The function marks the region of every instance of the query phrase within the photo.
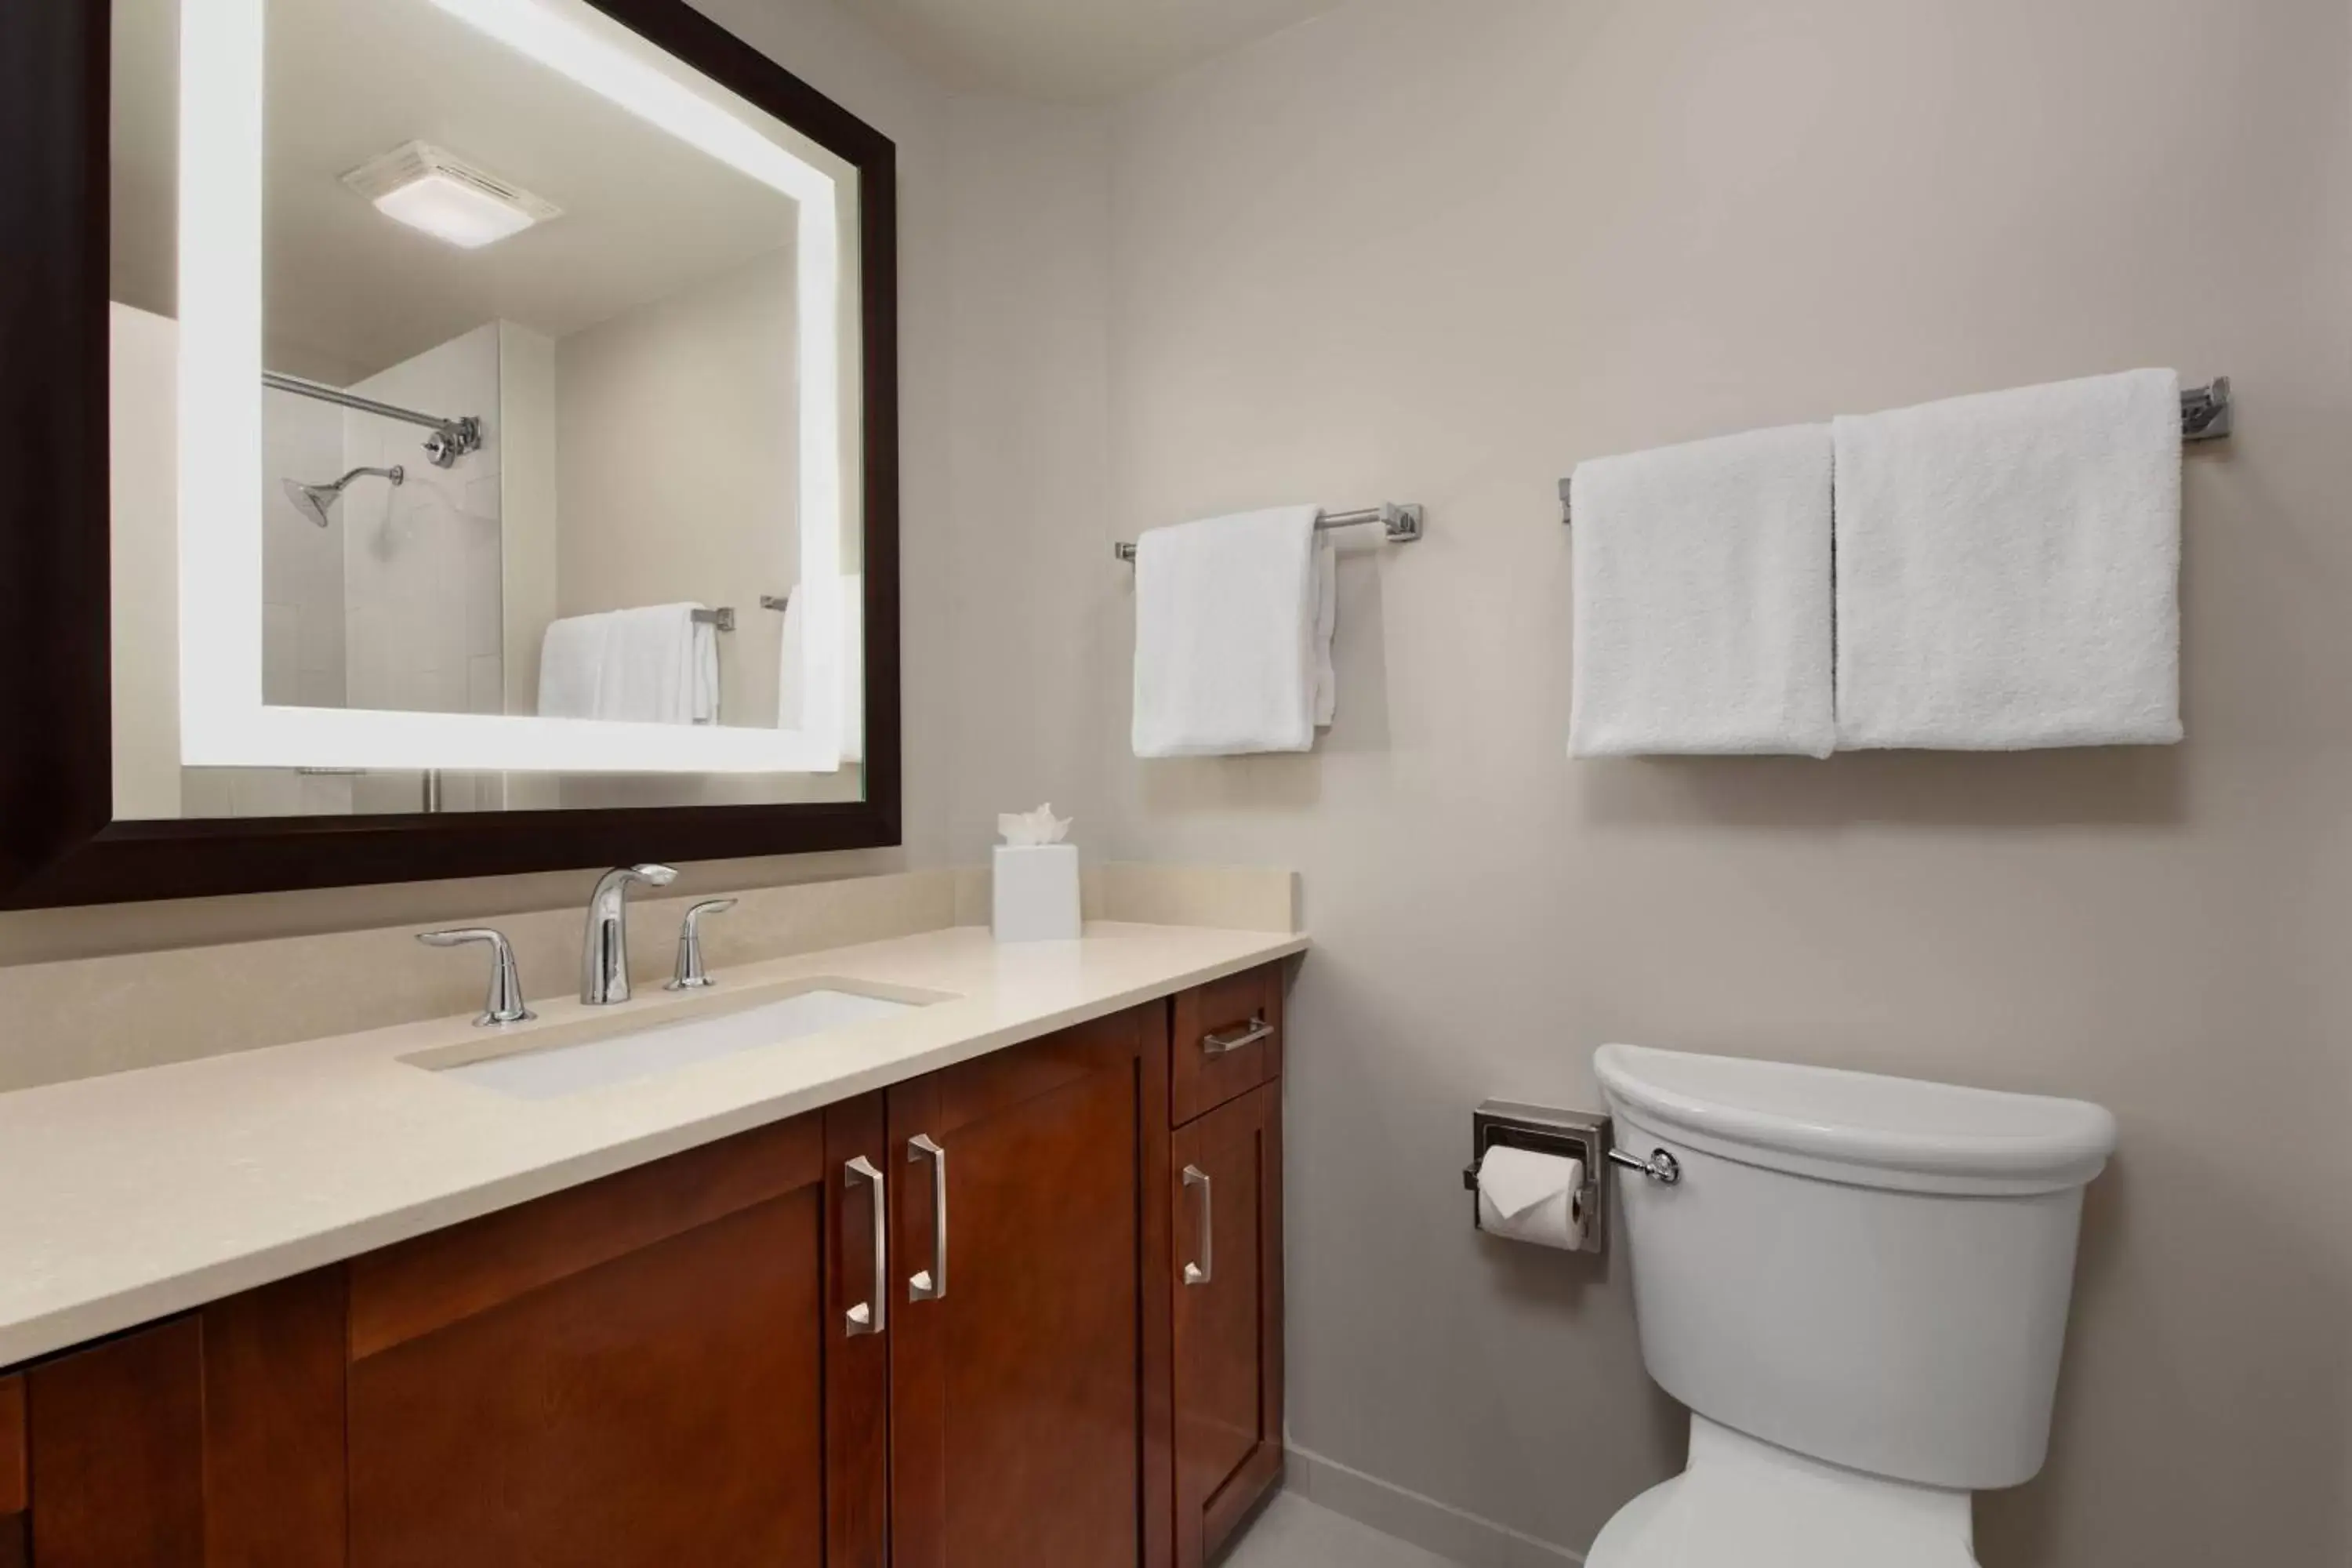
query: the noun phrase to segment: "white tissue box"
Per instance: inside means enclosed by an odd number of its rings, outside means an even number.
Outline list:
[[[1078,847],[1064,843],[1029,846],[998,846],[993,851],[993,935],[998,942],[1071,940],[1081,936]]]

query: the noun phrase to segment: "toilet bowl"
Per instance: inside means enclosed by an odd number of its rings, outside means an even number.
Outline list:
[[[1641,1159],[1668,1153],[1672,1183],[1621,1169],[1619,1189],[1644,1362],[1654,1380],[1694,1412],[1685,1471],[1632,1501],[1609,1522],[1587,1559],[1589,1568],[1959,1568],[1971,1564],[1970,1494],[2029,1480],[2043,1464],[2071,1287],[2083,1190],[2115,1147],[2114,1118],[2097,1105],[1814,1068],[1607,1045],[1594,1056],[1620,1149]]]

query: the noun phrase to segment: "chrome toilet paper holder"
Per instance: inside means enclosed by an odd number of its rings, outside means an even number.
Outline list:
[[[1602,1175],[1612,1156],[1610,1119],[1603,1115],[1489,1100],[1477,1106],[1473,1113],[1474,1158],[1463,1173],[1464,1185],[1472,1194],[1473,1225],[1481,1227],[1476,1196],[1480,1164],[1489,1148],[1505,1146],[1582,1161],[1582,1184],[1578,1195],[1585,1219],[1580,1253],[1600,1253],[1604,1249],[1606,1208]]]

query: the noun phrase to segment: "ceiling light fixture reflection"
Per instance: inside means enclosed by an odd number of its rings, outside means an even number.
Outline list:
[[[394,219],[461,248],[478,249],[562,216],[561,207],[432,143],[414,140],[342,175],[342,183]]]

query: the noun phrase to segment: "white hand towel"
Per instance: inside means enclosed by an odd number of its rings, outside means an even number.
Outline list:
[[[1140,758],[1307,751],[1312,747],[1318,708],[1318,674],[1327,637],[1313,506],[1293,506],[1145,531],[1137,542],[1133,747]]]
[[[845,658],[849,661],[844,700],[841,752],[845,763],[862,762],[864,731],[865,580],[862,572],[843,574],[842,617]]]
[[[690,721],[697,724],[715,724],[719,720],[720,689],[719,627],[713,624],[696,622],[692,624]]]
[[[1328,533],[1316,534],[1315,561],[1317,604],[1313,645],[1315,660],[1313,721],[1317,729],[1328,729],[1336,717],[1337,679],[1333,654],[1337,604],[1336,548]]]
[[[778,670],[778,706],[776,727],[790,731],[801,728],[804,710],[803,680],[804,653],[801,647],[804,623],[806,595],[797,588],[787,593],[785,607],[780,616],[780,659]]]
[[[590,719],[597,717],[597,701],[613,621],[611,615],[600,614],[560,618],[550,623],[543,635],[539,673],[538,714],[543,717]]]
[[[1570,753],[1580,757],[1679,753],[1793,753],[1822,757],[1833,749],[1831,564],[1831,434],[1825,425],[1759,431],[1580,464],[1571,479],[1574,630]]]
[[[841,600],[845,657],[851,661],[844,698],[839,752],[845,763],[863,761],[864,577],[861,572],[842,576]],[[787,604],[782,616],[778,694],[777,728],[787,730],[799,729],[804,709],[803,630],[807,595],[797,586],[787,595]]]
[[[694,722],[697,683],[695,604],[681,603],[625,609],[611,613],[612,628],[598,691],[596,717],[611,721],[685,724]]]
[[[1835,422],[1839,745],[1843,748],[2011,749],[2179,742],[2179,401],[2176,372],[2147,370],[1958,399]]]

